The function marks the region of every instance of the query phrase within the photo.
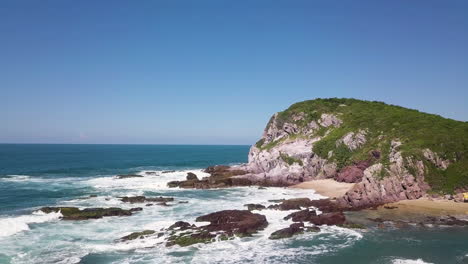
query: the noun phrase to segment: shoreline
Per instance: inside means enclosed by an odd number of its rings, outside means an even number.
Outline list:
[[[306,181],[295,185],[293,185],[287,188],[308,189],[312,189],[318,194],[325,196],[331,199],[334,199],[342,196],[353,187],[356,183],[350,183],[338,182],[332,179],[323,179],[319,180]]]
[[[468,203],[458,202],[451,200],[422,197],[422,198],[411,200],[403,200],[391,203],[387,203],[376,207],[347,212],[348,217],[356,222],[363,223],[368,222],[369,219],[384,219],[388,221],[426,222],[428,217],[433,217],[437,218],[451,216],[468,220]],[[328,197],[332,200],[342,196],[356,184],[338,182],[332,179],[317,180],[309,181],[288,187],[288,188],[307,189],[313,190],[318,194]]]

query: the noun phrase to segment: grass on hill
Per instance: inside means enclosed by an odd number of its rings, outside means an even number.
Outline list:
[[[314,145],[314,152],[324,158],[328,158],[329,151],[333,151],[333,159],[341,168],[356,161],[368,159],[370,150],[379,150],[382,156],[381,161],[388,166],[388,157],[390,149],[390,142],[395,138],[402,142],[400,149],[404,157],[411,156],[423,161],[422,150],[428,148],[438,154],[441,158],[451,160],[452,164],[444,171],[437,168],[429,162],[425,162],[427,168],[426,181],[432,186],[433,190],[443,192],[452,192],[455,188],[468,187],[468,123],[445,118],[438,115],[430,114],[411,109],[375,101],[366,101],[354,99],[346,99],[332,98],[305,101],[294,104],[284,111],[278,114],[276,125],[280,128],[286,122],[295,122],[300,127],[305,126],[313,120],[319,120],[322,113],[332,113],[344,122],[339,128],[330,128],[328,134]],[[367,142],[359,149],[351,151],[344,145],[336,145],[336,141],[349,132],[356,132],[361,129],[367,130]],[[305,114],[304,119],[296,122],[292,121],[292,116],[301,112]],[[272,142],[263,147],[263,142],[258,142],[257,147],[269,149],[278,142]]]

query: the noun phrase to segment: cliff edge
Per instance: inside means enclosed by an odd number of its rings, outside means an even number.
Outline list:
[[[294,104],[284,111],[274,114],[268,123],[260,140],[250,148],[248,164],[235,167],[247,173],[237,177],[247,178],[254,182],[272,185],[290,185],[311,180],[332,178],[340,182],[356,183],[353,188],[337,201],[342,205],[355,208],[360,208],[407,199],[417,199],[428,192],[447,193],[466,191],[468,187],[468,123],[449,119],[438,116],[380,102],[333,98],[305,101]]]

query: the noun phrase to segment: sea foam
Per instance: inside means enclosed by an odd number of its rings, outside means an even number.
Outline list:
[[[55,213],[46,214],[42,212],[34,212],[30,215],[25,215],[16,217],[0,218],[0,237],[10,236],[19,232],[29,230],[29,224],[37,223],[41,223],[56,220],[62,216],[61,212]]]
[[[421,259],[414,259],[416,260],[410,259],[402,259],[398,258],[400,259],[394,259],[392,263],[393,264],[431,264],[433,263],[426,262]]]

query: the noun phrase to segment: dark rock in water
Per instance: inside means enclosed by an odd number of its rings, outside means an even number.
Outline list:
[[[144,209],[140,207],[136,207],[138,208],[131,208],[130,211],[132,212],[141,211]]]
[[[202,227],[205,230],[210,232],[215,231],[223,231],[229,234],[233,234],[243,236],[249,236],[254,233],[266,227],[268,224],[265,215],[255,214],[247,210],[224,210],[195,218],[197,222],[210,222],[210,224]]]
[[[306,208],[311,206],[311,200],[308,198],[297,198],[293,199],[289,199],[284,201],[279,205],[279,209],[282,210],[298,210],[302,208]]]
[[[172,205],[170,205],[165,202],[160,202],[158,203],[157,204],[157,205],[169,207],[170,206]]]
[[[94,198],[98,196],[96,194],[92,194],[88,196],[91,198]]]
[[[141,210],[141,208],[134,208],[129,210],[125,210],[120,208],[88,208],[81,210],[75,207],[44,207],[39,210],[45,212],[43,213],[59,212],[63,215],[62,220],[77,220],[98,219],[103,217],[116,216],[128,216],[132,215],[132,212]]]
[[[198,181],[199,180],[196,174],[192,173],[193,172],[188,172],[186,178],[188,180],[194,180]]]
[[[444,217],[437,218],[435,217],[427,217],[424,222],[426,224],[439,225],[458,226],[468,226],[468,222],[467,220],[463,220],[452,216],[446,216]]]
[[[167,183],[167,185],[170,189],[171,188],[179,187],[179,186],[181,182],[179,181],[171,181]]]
[[[189,172],[187,175],[187,180],[183,181],[172,181],[167,183],[168,187],[172,188],[176,187],[185,188],[206,189],[217,188],[222,188],[234,186],[249,186],[253,184],[249,179],[235,176],[245,174],[245,171],[239,170],[232,170],[227,166],[215,166],[213,167],[208,167],[205,171],[210,173],[211,175],[200,180],[194,173]]]
[[[176,222],[167,229],[170,230],[175,230],[173,229],[184,230],[189,229],[193,227],[194,227],[194,226],[187,222],[182,221],[178,221]]]
[[[292,219],[293,222],[300,222],[309,221],[310,218],[317,216],[317,214],[315,210],[311,210],[305,209],[307,210],[304,210],[292,213],[285,217],[284,216],[284,220],[287,220]]]
[[[182,204],[190,203],[187,201],[180,201],[177,203]]]
[[[300,223],[294,223],[292,224],[288,227],[274,232],[270,235],[269,239],[279,239],[288,238],[293,236],[297,234],[301,234],[305,232],[319,232],[320,228],[315,226],[311,227],[304,227],[304,225],[301,221]]]
[[[341,212],[335,212],[331,213],[324,213],[320,215],[311,218],[310,217],[308,221],[316,225],[340,225],[344,224],[346,220],[345,215]]]
[[[243,205],[247,207],[249,211],[257,210],[261,210],[266,209],[266,207],[260,204],[244,204],[246,205]]]
[[[284,211],[289,210],[299,210],[302,208],[307,208],[312,206],[312,201],[308,198],[293,198],[295,199],[281,200],[272,200],[270,201],[276,202],[280,201],[280,204],[272,205],[271,205],[267,208],[271,209],[276,209]]]
[[[144,176],[132,174],[127,174],[129,175],[119,175],[115,176],[119,179],[135,178],[140,178]]]
[[[288,210],[299,210],[304,208],[315,207],[319,209],[323,212],[336,212],[341,211],[344,209],[336,203],[328,199],[315,200],[311,200],[308,198],[293,198],[295,199],[281,200],[270,200],[270,202],[281,202],[278,204],[268,206],[269,209]]]
[[[280,203],[286,200],[287,199],[275,199],[277,200],[273,199],[275,200],[268,200],[268,202]]]
[[[461,227],[468,226],[468,220],[461,219],[451,216],[433,217],[435,216],[428,216],[421,221],[419,220],[416,222],[411,222],[399,220],[390,219],[374,218],[368,218],[368,220],[378,223],[378,227],[385,227],[388,225],[392,225],[396,228],[406,228],[412,225],[417,227],[436,226],[457,226]]]
[[[337,203],[328,199],[321,199],[319,200],[312,200],[309,204],[314,207],[318,208],[320,211],[325,212],[340,212],[344,210],[344,208],[342,207]]]
[[[203,171],[212,175],[217,175],[222,174],[229,170],[230,168],[230,166],[220,165],[215,165],[217,166],[212,166],[208,167]]]
[[[144,205],[148,207],[150,206],[152,206],[154,205],[150,203],[148,204]]]
[[[198,178],[197,180],[188,180],[179,182],[179,183],[178,187],[183,188],[195,188],[195,184],[199,182]]]
[[[134,240],[139,238],[141,239],[145,237],[146,236],[154,234],[156,232],[153,230],[146,230],[139,232],[135,232],[121,238],[119,238],[123,241]]]
[[[144,173],[147,175],[158,175],[158,173],[154,171],[148,171]]]
[[[135,196],[133,197],[120,197],[122,202],[133,203],[155,202],[167,202],[174,201],[174,198],[170,197],[156,197],[152,198],[152,197],[139,196]]]
[[[176,236],[171,236],[166,244],[166,246],[170,246],[177,245],[184,247],[184,246],[188,246],[199,243],[207,243],[212,242],[212,240],[217,236],[207,232],[202,232],[198,233],[187,234]]]
[[[302,223],[294,223],[296,224],[292,224],[288,227],[283,229],[278,230],[274,232],[270,235],[269,239],[279,239],[288,238],[293,236],[297,234],[303,233],[304,229],[303,231],[304,224]]]
[[[316,226],[311,226],[313,227],[306,227],[303,229],[307,232],[320,232],[321,230],[320,228]]]
[[[185,231],[180,233],[175,233],[170,237],[168,239],[167,246],[177,245],[182,246],[186,246],[198,243],[207,243],[212,242],[214,238],[218,235],[221,240],[230,239],[233,235],[242,236],[249,236],[266,227],[268,223],[265,216],[252,213],[246,210],[225,210],[198,217],[195,221],[210,222],[208,225],[197,227],[186,222],[178,221],[167,229],[175,232],[181,230]]]
[[[296,212],[289,215],[284,218],[287,219],[291,219],[295,222],[308,222],[312,223],[316,225],[341,225],[345,223],[346,219],[343,213],[342,212],[324,213],[320,215],[317,215],[315,211],[304,210],[302,211]]]
[[[165,174],[168,173],[172,173],[176,171],[174,170],[164,170],[166,171],[162,171],[161,173]]]

